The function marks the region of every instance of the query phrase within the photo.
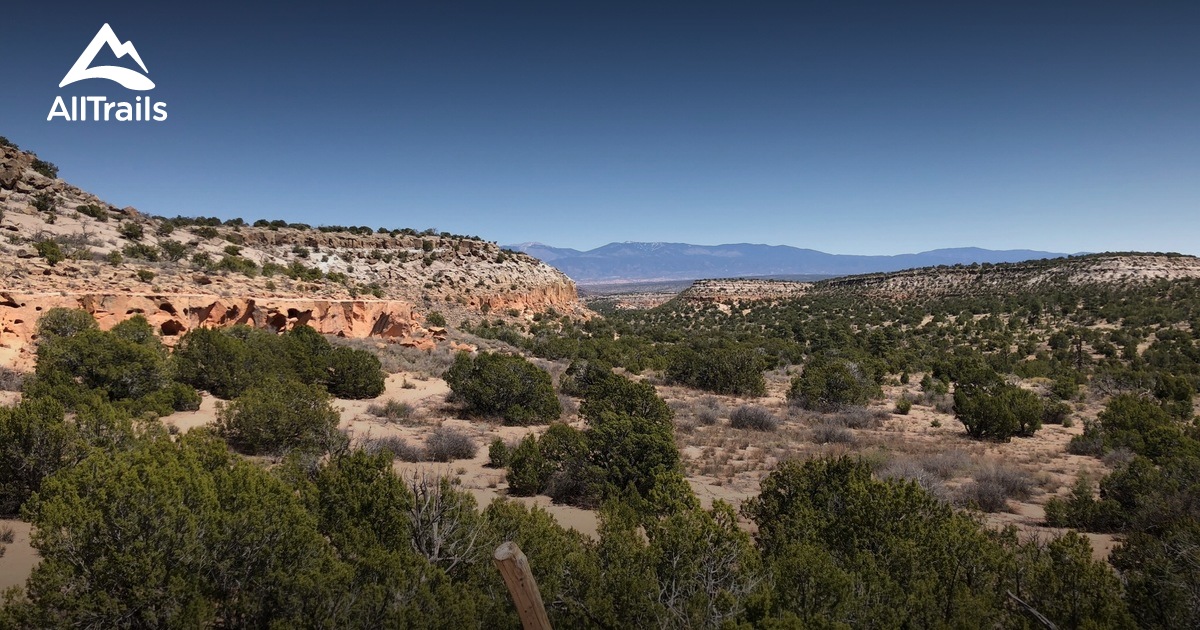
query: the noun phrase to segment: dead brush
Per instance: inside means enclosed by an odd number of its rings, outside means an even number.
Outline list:
[[[897,458],[881,467],[877,473],[879,478],[915,482],[923,489],[940,501],[949,502],[951,497],[941,478],[921,465],[921,463],[908,458]]]
[[[369,454],[376,454],[386,452],[393,458],[401,461],[413,463],[425,461],[425,451],[421,447],[413,445],[403,438],[398,436],[389,436],[367,440],[363,448]]]
[[[856,440],[853,432],[849,429],[837,423],[821,422],[810,428],[810,437],[813,442],[819,444],[854,444]]]
[[[411,404],[393,399],[389,399],[380,404],[378,403],[369,405],[367,409],[367,413],[378,418],[384,419],[395,422],[412,419],[415,413],[415,409]]]
[[[838,425],[846,428],[859,430],[866,429],[875,429],[882,425],[883,421],[892,415],[883,410],[873,411],[863,407],[851,407],[823,418],[825,423]]]
[[[769,432],[777,430],[780,421],[770,411],[763,407],[755,405],[744,405],[734,410],[730,417],[730,427],[737,429]]]
[[[1008,499],[1023,501],[1031,496],[1034,484],[1032,478],[1025,472],[1014,468],[991,464],[980,468],[975,472],[973,481],[966,484],[959,489],[956,502],[962,505],[979,509],[985,512],[994,512],[1006,509]]]

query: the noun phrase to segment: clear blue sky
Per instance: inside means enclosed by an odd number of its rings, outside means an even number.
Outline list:
[[[1082,251],[1126,249],[1200,252],[1200,2],[678,2],[332,2],[320,7],[249,9],[241,3],[11,2],[4,9],[0,134],[58,164],[64,177],[114,203],[159,215],[193,214],[454,231],[507,243],[533,241],[586,249],[611,241],[758,242],[808,247],[836,253],[887,254],[954,246]],[[104,22],[139,51],[158,87],[149,94],[170,106],[166,123],[72,123],[44,120],[56,94],[101,94],[124,101],[136,95],[107,80],[84,81],[60,90],[56,85]]]

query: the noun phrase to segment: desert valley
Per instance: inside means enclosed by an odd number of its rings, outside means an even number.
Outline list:
[[[112,205],[58,178],[54,166],[5,141],[0,154],[0,505],[0,586],[8,589],[0,626],[158,626],[184,619],[229,626],[321,620],[321,624],[513,627],[518,621],[487,558],[498,541],[517,540],[528,555],[551,617],[560,627],[941,626],[1035,627],[1043,617],[1069,627],[1183,627],[1198,621],[1196,387],[1200,378],[1200,258],[1167,253],[1111,253],[1007,263],[956,264],[816,280],[707,279],[677,287],[579,294],[573,280],[543,261],[475,237],[421,230],[154,216]]]

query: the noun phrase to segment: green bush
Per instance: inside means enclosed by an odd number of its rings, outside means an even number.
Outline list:
[[[1013,436],[1028,437],[1041,427],[1043,412],[1042,402],[1036,394],[1013,385],[998,383],[979,385],[968,383],[959,383],[956,388],[954,396],[954,405],[957,419],[965,426],[969,435],[977,439],[990,439],[1008,442]]]
[[[911,400],[906,397],[901,397],[896,403],[894,411],[897,415],[908,415],[910,412],[913,404]]]
[[[55,240],[51,239],[40,241],[34,245],[39,256],[45,259],[49,265],[53,266],[62,261],[66,258],[59,245]]]
[[[818,355],[806,365],[802,374],[792,380],[787,396],[792,403],[806,409],[828,412],[851,406],[863,406],[879,394],[880,389],[868,372],[857,363],[842,357]]]
[[[510,450],[506,442],[501,438],[498,437],[493,439],[489,446],[488,453],[489,457],[488,466],[494,468],[505,468],[509,465],[510,459]]]
[[[343,347],[337,347],[329,356],[329,366],[328,389],[336,398],[361,399],[374,398],[382,394],[385,388],[385,378],[380,360],[371,352]]]
[[[426,324],[430,326],[439,327],[445,327],[447,324],[445,317],[440,312],[432,311],[426,317]]]
[[[42,192],[34,195],[31,205],[40,212],[53,213],[57,210],[58,206],[57,198],[52,193],[46,192]],[[47,222],[54,223],[51,220]]]
[[[57,338],[72,336],[84,331],[97,329],[98,325],[90,313],[81,309],[69,309],[61,307],[53,307],[39,318],[37,332],[40,344],[45,344]]]
[[[160,258],[160,249],[154,246],[144,243],[134,243],[123,248],[122,251],[125,257],[143,260],[150,262],[157,262]]]
[[[473,358],[466,352],[457,355],[454,363],[444,376],[456,398],[464,402],[469,413],[488,416],[500,416],[508,425],[526,425],[549,422],[559,417],[561,408],[548,373],[521,357],[501,354],[484,352]]]
[[[118,231],[121,236],[129,240],[138,241],[144,237],[144,229],[142,225],[134,221],[125,221],[120,224]]]
[[[65,422],[63,406],[49,397],[22,401],[20,405],[10,408],[0,407],[0,515],[11,517],[19,514],[22,505],[39,490],[44,479],[82,457],[81,447],[77,442],[74,428]]]
[[[163,257],[172,262],[177,262],[185,257],[189,249],[187,245],[178,241],[167,239],[162,239],[159,244],[159,249],[161,250]]]
[[[527,435],[512,449],[508,453],[508,461],[506,478],[509,488],[509,493],[515,496],[530,496],[540,493],[545,487],[551,472],[543,455],[538,447],[538,438],[533,435]]]
[[[669,381],[718,394],[741,396],[761,396],[766,394],[765,380],[762,373],[766,366],[762,357],[752,349],[734,345],[721,345],[713,347],[676,347],[669,356],[666,374]]]
[[[38,349],[38,359],[35,373],[38,380],[47,383],[61,383],[103,391],[109,401],[138,399],[156,392],[168,383],[166,352],[145,319],[139,315],[121,323],[111,331],[105,332],[81,323],[86,312],[67,317],[51,310],[45,317],[55,316],[55,321],[40,323],[43,329],[57,328],[68,329],[75,325],[65,321],[68,317],[79,321],[84,328],[68,335],[52,334],[44,337]]]
[[[271,378],[279,371],[278,357],[274,351],[273,340],[266,340],[264,336],[275,337],[267,333],[247,328],[238,329],[216,329],[200,327],[191,330],[181,337],[171,358],[176,378],[200,390],[208,391],[216,397],[228,400],[238,396],[252,386]]]
[[[236,449],[247,454],[277,454],[293,450],[324,452],[337,447],[344,438],[338,431],[339,414],[332,406],[330,396],[319,386],[305,384],[290,380],[270,381],[250,388],[231,402],[221,404],[215,426],[217,431]]]
[[[46,177],[53,179],[57,179],[59,170],[57,166],[52,163],[39,158],[35,158],[32,163],[33,170]]]
[[[101,222],[107,222],[109,217],[107,209],[102,206],[93,204],[81,204],[76,207],[76,210],[82,214]]]
[[[140,281],[148,283],[152,281],[156,277],[155,273],[149,270],[143,269],[137,270],[137,276]]]
[[[1042,424],[1063,424],[1069,418],[1071,411],[1071,407],[1068,403],[1060,401],[1043,401],[1043,407]]]

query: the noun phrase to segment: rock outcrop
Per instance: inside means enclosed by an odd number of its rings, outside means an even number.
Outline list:
[[[683,302],[731,304],[743,301],[787,299],[807,295],[856,295],[875,298],[898,299],[918,299],[955,296],[1010,294],[1058,285],[1118,285],[1200,277],[1200,258],[1175,254],[1111,253],[1014,263],[929,267],[893,272],[848,276],[811,283],[785,281],[734,279],[697,281],[677,297]]]
[[[389,342],[424,348],[432,347],[437,340],[445,339],[445,329],[423,329],[419,316],[409,303],[389,300],[315,300],[299,298],[247,297],[228,298],[219,296],[175,294],[165,295],[124,293],[108,294],[36,294],[0,292],[0,365],[27,367],[32,365],[37,337],[37,321],[44,312],[57,307],[85,310],[93,315],[102,329],[108,329],[120,322],[138,315],[145,317],[169,346],[185,333],[197,327],[220,327],[240,324],[283,332],[296,326],[307,325],[322,333],[352,338],[378,337]]]
[[[805,282],[766,280],[759,279],[713,279],[696,281],[678,296],[684,301],[704,303],[708,302],[725,303],[741,301],[754,301],[783,299],[799,297],[810,291],[814,284]]]

